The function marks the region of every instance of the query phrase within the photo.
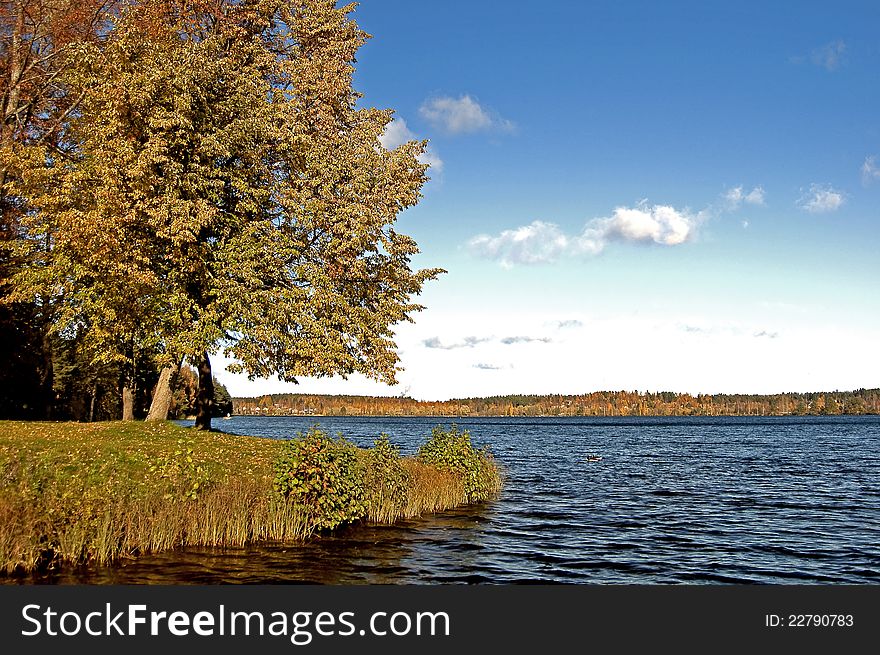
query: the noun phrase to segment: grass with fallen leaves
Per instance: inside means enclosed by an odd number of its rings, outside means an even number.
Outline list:
[[[305,509],[273,492],[273,465],[284,442],[269,439],[196,431],[170,423],[114,422],[92,424],[0,421],[0,571],[7,574],[46,570],[65,564],[106,563],[144,553],[189,545],[238,546],[257,540],[302,540],[317,532],[315,521]],[[406,471],[407,499],[395,509],[375,508],[368,516],[383,523],[466,504],[468,498],[461,477],[407,457],[400,461]]]

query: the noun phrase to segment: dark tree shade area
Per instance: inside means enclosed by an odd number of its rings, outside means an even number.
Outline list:
[[[51,397],[46,388],[47,370],[46,356],[43,351],[41,331],[34,325],[35,318],[26,306],[17,308],[0,306],[0,353],[0,417],[23,419],[35,418],[45,414]]]

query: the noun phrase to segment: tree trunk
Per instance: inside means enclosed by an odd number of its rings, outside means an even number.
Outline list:
[[[122,404],[123,402],[122,417],[123,421],[134,421],[134,393],[132,388],[126,383],[122,390]]]
[[[196,411],[195,428],[202,430],[210,430],[214,397],[214,389],[211,365],[208,353],[204,352],[197,365],[199,380],[199,386],[196,401]]]
[[[98,395],[98,384],[93,385],[90,403],[88,421],[89,423],[94,422],[95,411],[97,395]]]
[[[44,322],[40,327],[43,330],[41,343],[42,347],[42,369],[40,372],[40,387],[43,405],[43,413],[45,419],[54,419],[55,410],[54,373],[53,350],[48,326]]]
[[[24,69],[22,47],[22,41],[25,30],[25,8],[23,2],[17,2],[14,7],[15,15],[15,21],[12,31],[7,63],[8,78],[3,81],[8,85],[6,102],[2,108],[2,121],[0,121],[0,146],[11,146],[14,134],[21,88],[21,80]],[[8,171],[5,160],[0,171],[0,198],[4,197],[3,189],[5,185]]]
[[[162,369],[159,380],[153,395],[150,408],[146,420],[149,421],[163,421],[167,420],[172,400],[172,382],[175,372],[175,367],[171,366],[167,366]]]

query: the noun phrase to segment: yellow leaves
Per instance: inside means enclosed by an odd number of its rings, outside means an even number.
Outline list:
[[[31,176],[26,192],[40,210],[30,229],[55,235],[40,276],[30,270],[32,289],[48,282],[63,290],[66,323],[93,326],[86,338],[98,362],[126,358],[131,345],[177,355],[208,350],[223,341],[251,375],[321,375],[359,373],[392,381],[399,364],[390,328],[421,308],[408,300],[441,270],[412,270],[409,259],[419,251],[414,240],[391,229],[399,212],[417,202],[426,177],[419,159],[425,143],[412,142],[387,152],[378,141],[392,115],[389,110],[355,109],[359,96],[352,86],[355,54],[367,37],[350,17],[353,5],[338,9],[331,0],[305,0],[288,9],[269,4],[219,5],[230,11],[203,22],[150,23],[148,10],[138,5],[128,8],[99,52],[93,51],[71,74],[71,83],[85,91],[82,114],[71,122],[70,135],[81,147],[67,165],[52,169],[38,158],[30,160]]]

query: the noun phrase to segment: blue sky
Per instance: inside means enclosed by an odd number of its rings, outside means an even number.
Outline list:
[[[429,308],[397,332],[404,371],[394,389],[360,379],[302,379],[297,392],[408,394],[427,399],[502,393],[582,393],[604,388],[701,392],[768,392],[878,386],[880,327],[880,52],[880,4],[875,2],[799,3],[733,2],[568,2],[558,3],[365,0],[352,15],[373,38],[359,53],[356,83],[364,105],[395,108],[397,118],[386,134],[388,148],[407,138],[430,139],[431,178],[420,204],[400,217],[400,229],[416,238],[423,250],[416,263],[447,268],[449,273],[427,287],[421,299]],[[222,371],[219,376],[235,395],[294,389],[275,380],[250,382]]]

